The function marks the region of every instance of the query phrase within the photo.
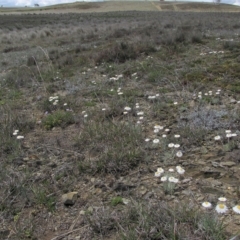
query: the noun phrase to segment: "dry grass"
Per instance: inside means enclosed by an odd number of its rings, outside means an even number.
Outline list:
[[[198,161],[212,169],[214,164],[215,171],[208,173],[218,177],[224,187],[214,189],[214,198],[227,189],[234,189],[229,198],[229,205],[237,204],[238,170],[220,167],[220,158],[231,158],[235,165],[240,164],[234,156],[239,156],[239,137],[223,140],[218,143],[213,142],[214,136],[221,134],[227,129],[238,132],[240,126],[239,115],[239,67],[239,17],[238,13],[202,13],[118,11],[114,12],[50,14],[43,14],[44,9],[41,14],[0,15],[0,49],[2,58],[0,64],[0,239],[50,239],[58,235],[66,238],[99,239],[228,239],[234,231],[226,231],[225,224],[230,218],[230,225],[235,223],[231,214],[223,215],[224,221],[214,214],[214,209],[206,213],[200,207],[207,194],[200,187],[205,172],[194,173],[193,169],[203,168]],[[169,168],[179,164],[185,167],[187,181],[174,185],[173,191],[168,191],[154,176],[157,167]],[[61,200],[62,194],[77,190],[79,197],[73,206],[65,207]],[[175,150],[168,147],[171,142],[180,143],[183,157],[177,159]],[[157,124],[170,131],[154,133],[152,127]],[[16,129],[23,138],[18,140],[13,133]],[[99,12],[103,4],[111,6],[115,3],[99,3]],[[94,5],[84,3],[80,6],[87,8]],[[214,94],[220,87],[223,92],[219,95]],[[160,139],[159,145],[153,144],[155,138]],[[173,134],[180,134],[182,138],[176,139]],[[206,95],[211,90],[215,96]],[[198,98],[199,91],[203,93],[202,98]],[[223,182],[230,177],[231,183]],[[127,114],[125,107],[131,108]],[[161,137],[165,132],[166,138]]]

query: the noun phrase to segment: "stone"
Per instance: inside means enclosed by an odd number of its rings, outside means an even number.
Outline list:
[[[231,161],[226,161],[228,162],[221,162],[221,165],[224,166],[231,167],[235,165],[236,165],[236,163]]]
[[[62,197],[62,201],[64,204],[65,205],[74,205],[77,199],[78,193],[79,192],[70,192],[66,194],[63,194]]]
[[[143,186],[141,186],[140,191],[139,191],[141,195],[145,195],[147,192],[147,188]]]
[[[235,99],[231,99],[230,102],[230,103],[235,104],[237,101]]]

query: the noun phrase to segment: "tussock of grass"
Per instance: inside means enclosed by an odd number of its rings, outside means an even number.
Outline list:
[[[118,239],[126,240],[129,239],[197,239],[205,239],[224,240],[225,238],[224,229],[225,227],[222,222],[217,219],[217,217],[206,212],[204,213],[197,210],[191,207],[179,204],[171,206],[163,202],[154,203],[141,201],[143,202],[131,202],[128,206],[124,206],[118,211],[114,209],[102,207],[97,209],[92,213],[86,215],[86,222],[90,225],[92,232],[92,237],[99,235],[103,237],[107,236],[114,231],[118,231],[119,234]]]
[[[132,168],[137,166],[139,163],[144,161],[144,151],[142,147],[142,132],[140,128],[130,123],[94,122],[88,122],[84,127],[79,138],[76,141],[75,147],[82,151],[88,151],[89,155],[93,154],[95,157],[91,158],[87,158],[83,161],[91,168],[89,170],[92,172],[115,173],[122,173],[127,171]]]

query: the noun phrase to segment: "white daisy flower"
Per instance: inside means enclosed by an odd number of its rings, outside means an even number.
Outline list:
[[[226,136],[227,138],[231,138],[232,136],[232,134],[231,133],[227,133]]]
[[[224,197],[219,197],[218,200],[222,202],[224,202],[228,200]]]
[[[227,206],[224,204],[217,204],[216,208],[214,209],[219,213],[226,213],[228,210]]]
[[[232,208],[235,213],[240,214],[240,205],[237,205]]]
[[[178,103],[179,102],[174,102],[174,105],[177,105]]]
[[[20,130],[15,130],[13,133],[13,135],[17,135],[19,131]]]
[[[144,117],[142,116],[138,118],[140,119],[138,120],[143,120]]]
[[[161,130],[165,127],[159,125],[155,125],[154,128],[154,129],[158,129]]]
[[[171,168],[167,171],[171,172],[174,172],[174,169]]]
[[[164,134],[163,133],[162,137],[165,138],[168,136]]]
[[[126,111],[123,112],[124,116],[125,115],[129,113]]]
[[[118,95],[123,95],[123,92],[118,92]]]
[[[174,147],[174,143],[169,143],[168,146],[170,148]]]
[[[179,148],[180,146],[180,144],[176,144],[175,143],[174,148]]]
[[[88,116],[88,114],[86,114],[85,113],[84,118],[87,118]]]
[[[24,139],[24,136],[20,136],[20,135],[15,138],[19,139]]]
[[[149,142],[150,140],[151,139],[147,138],[146,137],[145,142]]]
[[[163,182],[167,181],[167,177],[166,176],[162,176],[164,177],[161,177],[161,181]]]
[[[159,143],[159,139],[154,139],[153,142],[154,144],[158,144]]]
[[[219,136],[215,136],[214,139],[215,141],[216,139],[216,141],[221,139],[221,136],[217,135]]]
[[[168,178],[169,182],[178,183],[179,181],[177,178],[173,177],[169,177],[169,180]]]
[[[124,108],[124,110],[129,111],[131,110],[131,108],[127,106]]]
[[[144,115],[144,112],[137,112],[137,114],[138,116],[143,115]]]
[[[183,155],[182,151],[178,151],[176,154],[177,157],[182,157]]]
[[[106,108],[102,108],[102,111],[106,111]]]
[[[155,172],[155,177],[160,177],[161,175],[161,173],[159,172]]]
[[[231,136],[234,137],[238,135],[236,133],[232,133]]]
[[[173,177],[169,177],[168,180],[170,182],[175,182],[175,178]]]
[[[182,168],[178,168],[177,171],[180,175],[184,174],[185,172],[186,171]]]
[[[165,129],[166,132],[169,132],[171,130],[169,129]]]
[[[209,202],[203,202],[202,205],[204,208],[211,208],[212,206],[213,205]]]
[[[176,183],[180,182],[179,181],[179,179],[175,178],[174,178],[173,182]]]
[[[231,133],[231,130],[225,130],[225,133]]]
[[[181,136],[177,134],[173,136],[176,138],[179,138]]]
[[[158,133],[159,131],[159,129],[154,129],[154,133]]]
[[[162,168],[157,168],[157,172],[162,173],[160,174],[164,173],[164,169]]]

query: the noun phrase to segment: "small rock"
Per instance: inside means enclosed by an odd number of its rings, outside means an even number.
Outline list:
[[[230,102],[230,103],[235,104],[237,101],[235,99],[231,99]]]
[[[88,207],[87,211],[91,213],[93,212],[93,207],[89,206],[91,207]]]
[[[66,194],[63,194],[62,196],[62,200],[65,206],[66,205],[74,205],[74,202],[75,204],[77,198],[78,192],[70,192]]]
[[[236,165],[236,163],[231,161],[226,161],[228,162],[221,162],[221,165],[224,166],[231,167],[235,165]]]
[[[180,182],[184,183],[187,183],[191,181],[191,179],[189,178],[187,179],[185,179]]]
[[[141,186],[140,191],[139,191],[141,195],[145,195],[147,192],[147,188],[143,186]]]
[[[130,200],[125,198],[122,198],[123,203],[126,205],[130,202]]]
[[[81,210],[80,213],[80,215],[85,215],[85,211],[83,210]]]

